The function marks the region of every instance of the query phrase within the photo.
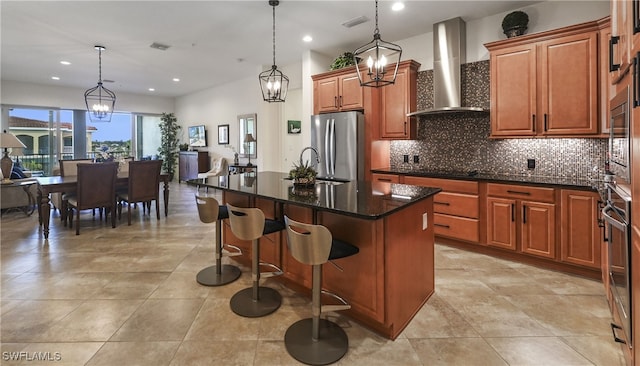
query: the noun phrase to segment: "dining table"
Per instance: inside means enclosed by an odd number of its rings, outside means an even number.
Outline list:
[[[75,191],[77,186],[77,176],[51,176],[47,177],[36,177],[38,187],[37,192],[37,196],[39,223],[43,228],[44,239],[48,239],[49,233],[49,226],[51,213],[50,198],[50,194],[58,192],[62,193]],[[163,183],[163,188],[164,210],[165,217],[168,216],[169,190],[169,174],[161,173],[159,178]],[[126,187],[128,184],[128,172],[119,172],[116,181],[116,186]]]

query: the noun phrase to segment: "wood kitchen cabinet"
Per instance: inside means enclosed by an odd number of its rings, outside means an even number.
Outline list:
[[[372,181],[375,182],[399,183],[400,183],[400,175],[390,174],[376,173],[372,173]]]
[[[364,90],[360,85],[358,77],[354,67],[351,67],[312,76],[314,92],[314,114],[353,110],[363,110],[365,102],[364,99]]]
[[[625,0],[613,0],[611,3],[611,38],[607,45],[610,49],[607,51],[614,57],[610,61],[611,67],[612,84],[619,84],[631,66],[631,62],[633,41],[633,1]]]
[[[405,176],[403,182],[405,184],[415,185],[429,187],[436,187],[443,190],[434,197],[434,229],[435,235],[443,237],[451,238],[473,243],[480,243],[480,215],[479,186],[478,182],[424,177]]]
[[[197,178],[198,173],[203,173],[209,171],[209,161],[208,152],[204,151],[181,151],[179,154],[179,182]]]
[[[600,20],[599,43],[601,46],[599,50],[600,64],[599,63],[600,89],[599,101],[600,103],[600,133],[604,135],[604,137],[608,137],[610,122],[610,110],[609,105],[611,97],[616,96],[616,87],[612,83],[612,76],[610,70],[610,64],[608,48],[606,46],[611,38],[611,30],[610,17],[607,17]]]
[[[561,231],[560,260],[564,262],[595,268],[600,268],[601,264],[601,233],[598,225],[599,209],[599,203],[600,197],[598,193],[563,189],[561,192]]]
[[[487,245],[521,252],[541,257],[554,259],[556,255],[555,245],[556,241],[555,193],[553,188],[547,188],[488,183],[487,188]]]
[[[490,52],[491,106],[491,137],[565,136],[598,134],[599,129],[598,102],[598,42],[599,30],[597,22],[590,22],[556,30],[484,44]]]
[[[420,64],[412,60],[400,62],[395,83],[379,89],[380,125],[380,138],[385,139],[415,139],[417,136],[417,128],[416,117],[408,117],[407,114],[415,111],[417,104],[417,75]]]

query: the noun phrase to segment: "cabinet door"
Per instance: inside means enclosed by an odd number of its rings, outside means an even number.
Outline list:
[[[339,85],[338,105],[341,110],[360,110],[364,108],[364,94],[363,87],[361,87],[358,76],[355,73],[342,76],[339,79],[340,87]]]
[[[530,44],[516,47],[508,48],[492,52],[490,57],[491,103],[491,136],[533,136],[536,131],[536,119],[540,117],[536,115],[536,91],[537,87],[536,68],[536,44]]]
[[[631,49],[633,41],[632,36],[633,32],[632,28],[633,24],[632,17],[633,19],[632,1],[624,0],[615,0],[611,2],[612,35],[619,37],[616,44],[613,47],[613,63],[619,65],[619,69],[613,72],[613,79],[614,83],[620,82],[622,77],[630,66],[631,56]]]
[[[582,34],[562,37],[542,43],[540,59],[540,101],[542,116],[542,133],[546,135],[593,134],[598,133],[598,75],[597,32],[590,32]]]
[[[555,258],[555,204],[526,201],[521,201],[521,248],[522,252],[548,258]]]
[[[599,39],[600,46],[598,52],[599,52],[600,88],[599,104],[600,108],[600,133],[605,134],[609,134],[610,118],[610,112],[609,103],[611,96],[615,96],[615,86],[612,85],[611,80],[611,74],[609,70],[609,61],[608,42],[611,36],[611,27],[609,26],[600,30]]]
[[[409,102],[409,69],[400,69],[397,74],[395,83],[391,85],[386,86],[380,90],[381,115],[380,119],[381,125],[381,138],[387,138],[402,139],[410,137],[411,133],[410,117],[406,117],[409,112],[408,102]]]
[[[561,261],[600,269],[601,261],[600,255],[601,241],[600,229],[597,222],[599,210],[598,203],[599,197],[597,193],[583,192],[585,191],[562,190],[561,193],[562,204],[561,209]]]
[[[500,198],[488,197],[487,202],[487,245],[499,247],[512,250],[516,250],[516,220],[515,216],[516,204],[516,200]]]
[[[314,82],[314,93],[315,107],[314,109],[316,114],[321,113],[334,111],[338,110],[338,77],[332,77],[330,78],[318,80]]]

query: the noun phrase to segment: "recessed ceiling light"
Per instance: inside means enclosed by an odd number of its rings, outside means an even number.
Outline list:
[[[148,88],[148,90],[152,92],[156,90],[153,88]]]
[[[404,3],[400,2],[397,2],[392,5],[392,10],[395,11],[399,11],[403,9],[404,9],[405,6]]]
[[[303,37],[303,41],[308,43],[309,42],[310,42],[314,39],[311,36],[307,35]]]
[[[72,64],[68,61],[60,61],[60,64],[65,65],[70,65]]]
[[[51,79],[54,80],[60,80],[60,77],[54,76],[52,76]]]
[[[178,78],[173,78],[172,80],[175,82],[179,82],[181,80]]]

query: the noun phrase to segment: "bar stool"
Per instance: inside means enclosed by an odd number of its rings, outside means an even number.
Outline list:
[[[196,279],[199,284],[207,286],[218,286],[227,284],[232,282],[240,277],[241,271],[237,266],[221,263],[223,254],[222,231],[221,224],[223,219],[228,218],[227,206],[220,206],[217,200],[214,197],[200,196],[196,193],[195,197],[199,215],[200,221],[206,223],[216,222],[216,243],[215,250],[216,264],[203,269],[197,274]],[[233,257],[242,254],[240,248],[230,245],[226,245],[236,250],[236,252],[225,254],[225,256]]]
[[[329,230],[325,226],[300,223],[285,216],[285,223],[287,234],[287,243],[292,256],[298,261],[304,264],[312,265],[312,318],[303,319],[291,325],[285,333],[285,345],[288,353],[298,361],[312,365],[326,365],[337,361],[345,355],[348,349],[348,337],[342,328],[335,323],[325,319],[320,319],[320,314],[324,312],[345,310],[351,308],[345,300],[334,294],[322,290],[322,265],[328,261],[350,256],[359,253],[359,248],[353,245],[333,238]],[[333,305],[321,306],[321,294],[328,295],[340,301],[343,305]]]
[[[280,221],[265,219],[264,213],[258,208],[241,208],[227,204],[231,229],[234,235],[240,239],[252,241],[252,277],[253,285],[236,293],[230,300],[230,306],[233,312],[239,315],[247,317],[260,317],[272,313],[280,307],[282,300],[281,295],[274,289],[267,287],[259,286],[259,281],[262,276],[266,278],[284,274],[276,265],[259,262],[259,238],[264,235],[283,230],[284,226]],[[267,266],[276,270],[274,271],[261,273],[259,266]]]

